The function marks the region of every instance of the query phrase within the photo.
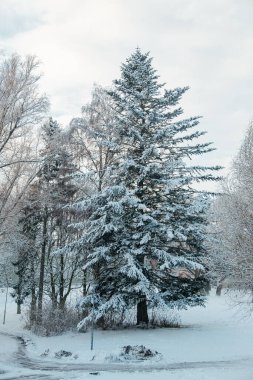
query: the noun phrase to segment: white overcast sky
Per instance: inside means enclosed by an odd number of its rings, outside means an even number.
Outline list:
[[[38,56],[44,76],[41,85],[42,90],[49,96],[51,103],[51,114],[65,125],[72,117],[79,115],[81,106],[89,101],[91,89],[94,82],[107,86],[120,75],[120,65],[138,45],[144,52],[149,51],[154,58],[153,63],[163,82],[167,82],[167,88],[190,85],[190,89],[184,97],[182,104],[186,116],[203,115],[199,128],[207,131],[206,140],[213,141],[217,150],[204,159],[206,163],[220,164],[227,167],[236,153],[246,129],[253,115],[253,0],[0,0],[0,49],[6,53],[17,52],[22,55],[33,54]]]

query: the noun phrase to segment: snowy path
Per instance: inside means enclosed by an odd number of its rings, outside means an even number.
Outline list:
[[[158,329],[142,330],[136,329],[112,331],[95,331],[95,350],[91,352],[89,348],[90,342],[90,334],[67,333],[60,336],[50,337],[39,337],[23,329],[23,322],[15,312],[15,305],[11,298],[8,306],[7,321],[5,325],[0,325],[0,380],[43,380],[85,380],[94,379],[94,373],[98,372],[101,380],[161,380],[253,380],[253,316],[245,319],[236,314],[236,310],[230,307],[226,296],[218,298],[211,294],[206,308],[196,308],[180,312],[181,320],[183,327],[179,329]],[[121,347],[128,344],[135,345],[142,344],[161,353],[162,357],[160,361],[150,360],[143,362],[110,362],[105,358],[109,355],[119,354]],[[54,354],[62,349],[73,352],[72,357],[56,359]],[[45,357],[41,356],[48,348],[50,353]],[[0,293],[0,315],[2,309]]]
[[[6,380],[23,379],[44,379],[51,380],[64,379],[62,373],[71,373],[71,378],[79,378],[81,376],[94,374],[97,372],[107,372],[111,373],[116,372],[133,374],[134,372],[143,373],[153,373],[159,371],[173,371],[174,375],[176,371],[195,369],[216,368],[226,369],[236,368],[234,369],[248,368],[253,372],[253,359],[248,358],[235,360],[208,361],[190,362],[182,362],[166,364],[151,364],[147,366],[135,364],[115,363],[69,363],[65,364],[60,362],[53,362],[51,361],[35,359],[28,356],[25,346],[21,338],[11,334],[6,334],[0,333],[0,339],[4,337],[5,341],[9,340],[11,344],[15,340],[16,350],[11,354],[9,354],[8,361],[12,362],[14,371],[10,371],[10,367],[8,367],[8,372],[0,371],[0,379]],[[6,363],[6,356],[4,360]],[[1,357],[0,364],[2,361]]]

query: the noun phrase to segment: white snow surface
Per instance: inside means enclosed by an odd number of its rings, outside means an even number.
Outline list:
[[[13,379],[92,379],[97,366],[101,380],[127,379],[140,380],[158,379],[163,380],[212,380],[216,379],[229,380],[253,380],[253,316],[246,316],[241,313],[238,307],[232,307],[229,295],[218,297],[212,292],[208,299],[207,308],[197,307],[178,312],[182,327],[178,328],[160,328],[144,330],[138,328],[109,331],[94,331],[94,351],[90,350],[91,333],[67,333],[59,336],[49,337],[39,337],[24,329],[24,320],[15,314],[16,306],[12,298],[8,297],[6,324],[2,325],[3,317],[5,293],[0,291],[0,380]],[[152,350],[158,351],[161,355],[141,362],[124,360],[119,355],[122,347],[128,345],[143,345]],[[22,336],[27,346],[22,348],[25,353],[25,364],[29,360],[33,363],[41,363],[35,368],[30,368],[29,363],[25,367],[20,358],[19,343],[14,336]],[[61,350],[70,351],[72,356],[59,359],[55,358],[55,353]],[[87,369],[82,369],[83,364],[91,366]],[[48,356],[40,356],[47,350]],[[51,365],[52,369],[42,369]]]

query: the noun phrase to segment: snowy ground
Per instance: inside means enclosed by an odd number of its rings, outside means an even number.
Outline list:
[[[81,379],[92,379],[97,372],[101,380],[128,379],[137,380],[149,380],[153,379],[168,380],[213,380],[218,378],[224,380],[253,380],[253,317],[243,318],[236,309],[232,309],[227,296],[217,297],[212,294],[209,298],[207,308],[195,308],[179,313],[183,327],[176,329],[157,329],[143,330],[137,329],[117,331],[96,331],[94,335],[94,350],[90,352],[90,333],[80,334],[70,333],[55,337],[37,337],[22,328],[22,321],[15,313],[15,305],[10,297],[7,309],[6,324],[2,325],[4,305],[4,294],[0,292],[0,379]],[[128,345],[143,345],[153,350],[158,351],[161,355],[145,361],[124,360],[119,355],[122,347]],[[61,350],[70,351],[72,356],[59,359],[55,358],[55,353]],[[41,355],[46,352],[46,357]]]

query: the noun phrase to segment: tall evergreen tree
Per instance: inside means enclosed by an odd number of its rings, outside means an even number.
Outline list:
[[[151,63],[151,58],[137,49],[121,68],[121,78],[114,82],[114,90],[109,93],[112,98],[116,115],[115,122],[119,155],[117,161],[112,170],[111,184],[99,193],[77,205],[87,211],[89,218],[84,224],[85,234],[79,244],[86,244],[89,253],[85,267],[92,273],[93,293],[83,299],[83,306],[94,304],[96,320],[102,320],[109,311],[119,312],[137,305],[137,324],[148,323],[148,307],[165,306],[183,308],[204,303],[201,291],[206,283],[202,261],[204,253],[203,243],[206,220],[205,213],[208,203],[208,195],[194,191],[194,182],[219,179],[211,173],[220,167],[187,166],[186,162],[190,156],[200,155],[213,150],[209,143],[190,143],[205,133],[194,130],[190,131],[199,123],[199,116],[181,120],[177,119],[182,113],[182,109],[176,106],[187,88],[177,88],[173,90],[163,90],[164,85],[158,83],[158,76]],[[180,271],[183,267],[190,274],[187,278],[180,276]],[[90,321],[92,316],[88,315],[79,326],[84,325]]]

